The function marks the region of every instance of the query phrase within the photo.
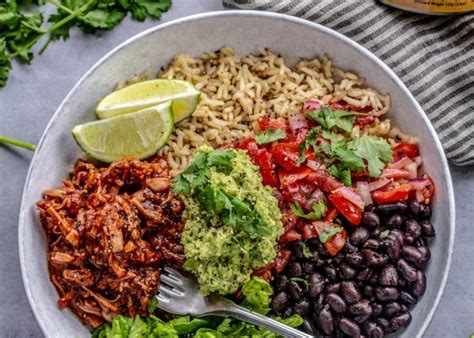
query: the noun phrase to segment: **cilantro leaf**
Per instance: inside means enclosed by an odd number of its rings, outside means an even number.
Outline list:
[[[352,131],[353,125],[355,120],[354,115],[362,115],[364,114],[351,111],[347,111],[333,110],[329,107],[324,107],[324,108],[307,113],[306,117],[318,123],[324,128],[328,130],[334,127],[341,129],[349,133]]]
[[[100,29],[109,30],[113,28],[122,21],[126,14],[116,9],[110,10],[101,9],[97,9],[89,12],[82,18],[83,23],[95,29]]]
[[[4,38],[0,38],[0,87],[4,86],[8,78],[9,73],[11,69],[11,64],[10,60],[6,57],[6,43]]]
[[[288,280],[298,282],[304,283],[303,284],[306,290],[308,290],[308,283],[305,279],[298,277],[293,277]]]
[[[280,129],[268,129],[261,133],[257,134],[256,137],[256,142],[259,144],[264,144],[276,141],[276,140],[283,139],[287,136],[285,131]]]
[[[307,214],[306,215],[301,205],[297,202],[296,202],[290,205],[291,210],[296,216],[307,219],[314,220],[321,219],[319,218],[323,217],[326,212],[327,208],[323,200],[321,199],[316,203],[312,204],[312,209],[313,211]]]
[[[320,235],[319,233],[319,238],[322,243],[325,243],[332,239],[335,235],[342,232],[343,228],[341,227],[328,227],[330,228],[325,228],[323,232]]]
[[[320,132],[321,132],[321,128],[320,127],[316,127],[311,129],[303,142],[299,147],[301,152],[296,163],[296,167],[300,167],[302,163],[306,162],[306,151],[312,147],[316,147],[316,142]]]
[[[351,171],[348,169],[343,169],[340,173],[340,178],[344,185],[348,187],[350,187],[352,186],[352,182]]]
[[[303,256],[306,258],[312,258],[313,256],[313,255],[306,244],[303,242],[299,242],[300,247],[301,245]]]
[[[386,140],[377,138],[372,136],[363,136],[354,139],[349,143],[348,147],[353,150],[356,155],[367,161],[369,174],[370,176],[375,178],[379,177],[386,163],[392,160],[392,153],[390,145]]]

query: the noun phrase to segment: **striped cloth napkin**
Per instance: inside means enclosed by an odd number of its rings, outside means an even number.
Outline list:
[[[386,63],[403,81],[427,113],[443,144],[447,157],[456,165],[474,164],[474,15],[442,17],[418,15],[394,9],[371,0],[222,0],[227,8],[262,10],[283,13],[304,18],[331,28],[351,38],[371,51]]]

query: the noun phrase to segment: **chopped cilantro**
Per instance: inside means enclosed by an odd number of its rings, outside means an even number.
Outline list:
[[[299,242],[299,244],[301,247],[303,255],[306,258],[312,258],[313,256],[307,245],[303,242]]]
[[[316,142],[321,130],[320,126],[315,128],[312,128],[301,145],[300,146],[300,154],[298,160],[295,167],[299,167],[302,163],[304,163],[306,159],[306,151],[310,149],[312,147],[316,147]]]
[[[336,127],[344,131],[349,133],[352,131],[353,125],[355,120],[354,115],[363,115],[362,113],[358,113],[353,111],[347,111],[333,110],[329,107],[324,107],[324,108],[307,113],[306,117],[320,124],[324,128],[328,130],[334,127]]]
[[[277,140],[284,139],[287,135],[285,131],[280,129],[268,129],[261,133],[257,134],[256,137],[256,142],[259,144],[264,144],[276,141]]]
[[[148,312],[151,314],[155,311],[158,303],[158,301],[157,297],[153,297],[150,302],[148,306]]]
[[[292,211],[296,216],[307,219],[313,220],[317,220],[323,217],[326,212],[327,208],[323,200],[321,198],[320,200],[312,205],[312,209],[313,211],[307,214],[306,215],[301,205],[297,202],[296,202],[290,205],[290,207]]]
[[[306,290],[308,290],[308,284],[306,280],[302,278],[298,277],[293,277],[288,280],[298,282],[304,283],[303,284]]]
[[[374,178],[379,177],[386,163],[392,160],[392,153],[390,145],[386,140],[377,138],[372,136],[363,136],[358,138],[354,138],[348,145],[348,148],[354,151],[355,154],[361,158],[367,161],[369,175]]]
[[[342,169],[344,170],[340,171],[340,178],[343,184],[348,187],[351,187],[352,185],[351,171],[348,169]]]
[[[342,232],[343,228],[341,227],[331,227],[329,228],[325,228],[323,232],[320,235],[319,233],[319,238],[322,243],[325,243],[332,239],[335,235]]]

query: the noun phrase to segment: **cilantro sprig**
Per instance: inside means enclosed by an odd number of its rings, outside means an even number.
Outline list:
[[[219,149],[209,152],[199,152],[190,166],[183,172],[172,180],[172,191],[176,194],[180,194],[189,196],[195,200],[204,211],[218,216],[224,224],[240,231],[240,235],[236,236],[235,240],[242,244],[244,240],[255,239],[263,235],[270,235],[271,231],[265,223],[260,218],[254,208],[254,205],[248,201],[242,200],[222,188],[215,187],[210,183],[211,173],[210,167],[213,167],[221,173],[228,174],[232,171],[233,164],[232,160],[236,157],[236,152],[230,149]]]
[[[364,113],[360,113],[352,111],[348,111],[334,110],[327,106],[321,109],[312,111],[307,113],[306,117],[316,122],[324,128],[328,130],[334,127],[336,127],[346,132],[351,133],[355,119],[355,115],[364,115]]]
[[[163,12],[167,11],[171,5],[171,0],[57,0],[33,0],[34,5],[43,5],[47,3],[57,8],[56,12],[49,16],[47,20],[51,25],[46,28],[43,27],[45,20],[38,8],[23,10],[22,0],[0,0],[0,87],[5,86],[12,66],[11,61],[14,57],[29,64],[33,58],[32,47],[38,43],[43,37],[47,37],[47,41],[40,50],[41,54],[51,41],[62,39],[65,40],[69,38],[69,32],[72,27],[79,27],[83,32],[93,34],[100,30],[111,30],[121,22],[129,12],[135,20],[144,21],[146,17],[159,18]]]
[[[287,135],[285,131],[280,129],[270,129],[272,128],[268,129],[263,132],[256,135],[256,142],[259,144],[264,144],[276,141],[277,140],[284,139]]]

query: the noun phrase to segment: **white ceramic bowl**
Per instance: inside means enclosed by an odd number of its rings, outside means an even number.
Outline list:
[[[403,84],[389,68],[372,54],[348,38],[325,27],[293,17],[268,13],[248,11],[223,11],[192,16],[157,26],[138,35],[117,47],[92,67],[74,87],[57,110],[45,131],[32,161],[23,194],[19,225],[19,250],[23,280],[31,307],[44,334],[49,337],[87,337],[90,333],[69,310],[60,310],[57,306],[58,295],[48,277],[45,238],[35,210],[35,202],[40,199],[42,190],[59,185],[76,159],[82,153],[69,133],[74,125],[95,119],[94,108],[98,100],[112,90],[117,82],[129,78],[149,68],[156,72],[162,66],[166,66],[177,52],[184,52],[193,55],[216,50],[225,45],[233,46],[240,55],[255,52],[258,47],[268,47],[275,52],[280,53],[292,64],[299,58],[326,54],[330,56],[336,65],[355,72],[367,79],[369,84],[384,93],[391,93],[392,106],[389,116],[403,130],[420,138],[420,147],[425,166],[436,181],[436,196],[433,203],[434,215],[433,221],[438,237],[431,243],[432,257],[427,269],[428,289],[412,312],[413,322],[401,335],[407,337],[421,336],[427,327],[438,304],[446,282],[453,247],[454,231],[454,197],[449,169],[442,148],[433,128],[421,108]]]

